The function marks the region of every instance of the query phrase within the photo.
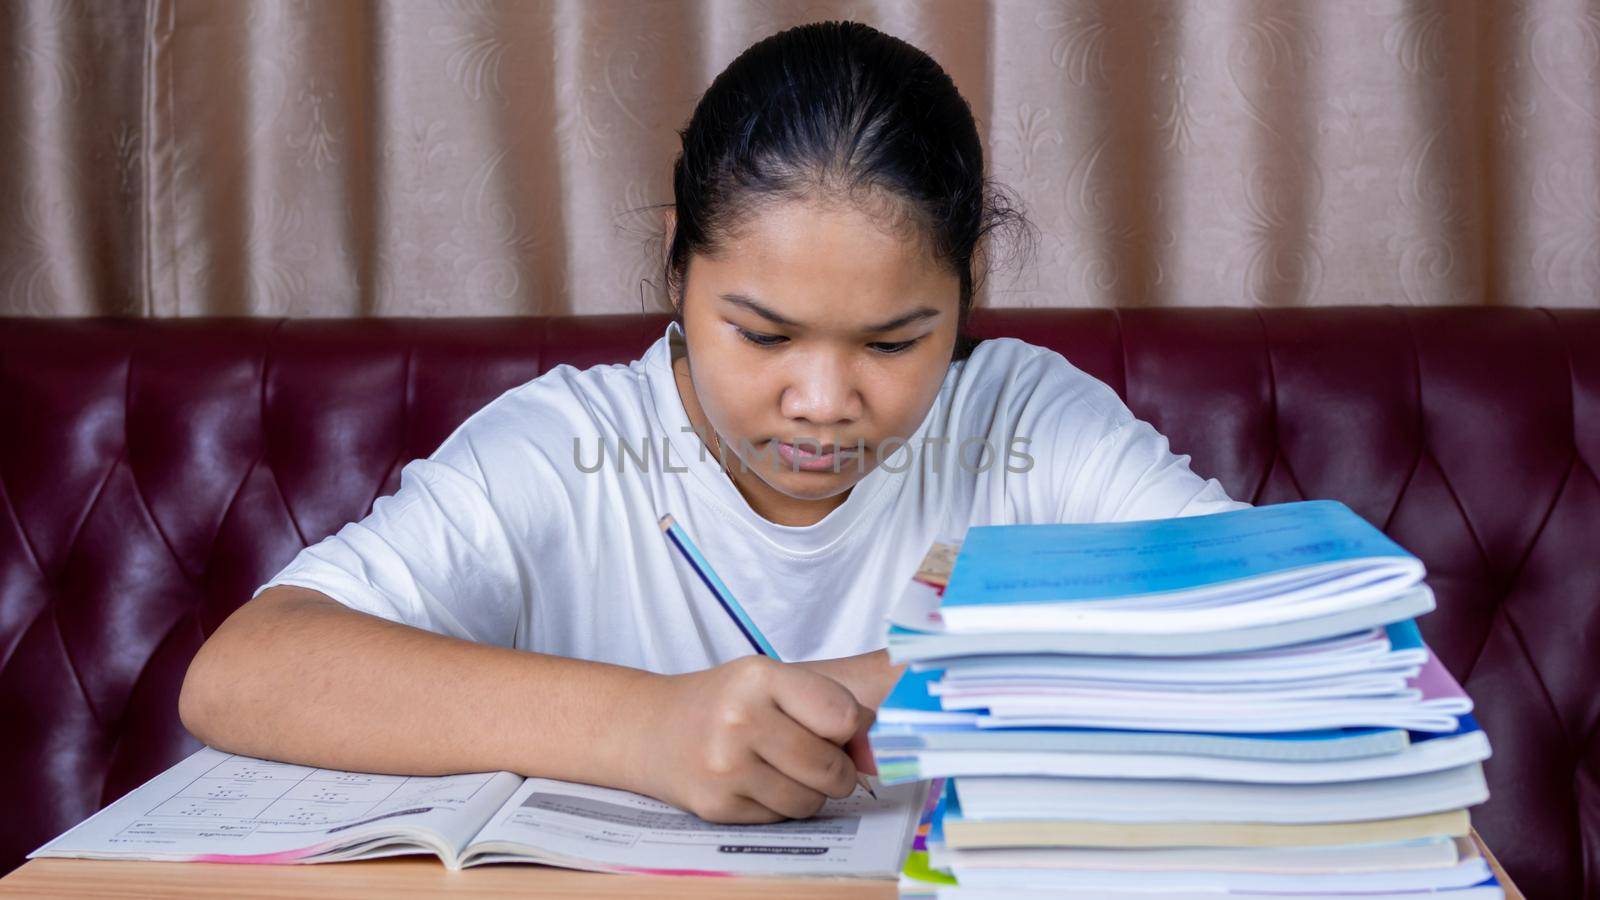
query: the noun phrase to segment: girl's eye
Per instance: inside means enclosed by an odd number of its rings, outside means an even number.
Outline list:
[[[921,338],[898,342],[880,342],[869,345],[880,352],[886,354],[894,354],[903,352],[918,342]]]
[[[738,333],[745,340],[759,347],[769,348],[779,345],[788,340],[785,336],[760,333],[738,328]],[[878,352],[887,355],[902,353],[918,342],[919,338],[900,342],[876,342],[868,345]]]
[[[761,347],[771,347],[781,343],[787,339],[782,336],[752,332],[741,328],[737,331],[743,338],[751,343]]]

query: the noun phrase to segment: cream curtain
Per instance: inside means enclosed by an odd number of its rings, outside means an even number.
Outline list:
[[[923,47],[950,71],[977,115],[993,173],[1019,195],[1042,238],[1032,258],[1002,260],[979,302],[997,306],[1431,304],[1596,305],[1600,296],[1600,2],[1213,1],[1204,2],[565,0],[540,2],[273,0],[3,0],[0,16],[0,315],[474,315],[631,312],[660,306],[659,240],[677,134],[709,80],[746,45],[783,27],[832,17],[862,20]]]

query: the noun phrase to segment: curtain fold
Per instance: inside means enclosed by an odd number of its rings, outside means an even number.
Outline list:
[[[1039,232],[1032,256],[1003,241],[978,302],[993,306],[1457,304],[1592,306],[1600,301],[1600,3],[1575,0],[1292,2],[790,0],[544,0],[540,2],[353,0],[11,0],[0,5],[0,154],[0,315],[426,316],[636,312],[664,308],[660,240],[678,134],[710,79],[749,44],[784,27],[830,18],[858,19],[923,47],[951,72],[978,119],[991,176],[1013,191]]]

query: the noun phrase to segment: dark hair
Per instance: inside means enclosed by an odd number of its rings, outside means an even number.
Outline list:
[[[831,21],[798,26],[772,35],[747,48],[714,79],[681,132],[682,150],[673,165],[676,228],[665,262],[667,288],[681,326],[682,291],[690,253],[714,254],[721,240],[764,203],[805,198],[816,192],[872,204],[898,226],[926,241],[934,257],[960,278],[960,303],[955,360],[967,356],[976,342],[967,333],[968,315],[983,272],[973,272],[980,242],[996,228],[1009,223],[1028,235],[1028,221],[1001,187],[984,178],[982,145],[971,109],[946,72],[927,53],[898,38],[857,22]]]

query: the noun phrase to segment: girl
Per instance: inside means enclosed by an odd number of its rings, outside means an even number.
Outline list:
[[[985,183],[980,139],[969,108],[944,70],[916,47],[857,23],[828,22],[790,29],[754,44],[712,82],[682,133],[665,252],[674,321],[639,361],[581,370],[564,365],[502,395],[466,420],[430,457],[407,464],[397,493],[377,501],[368,517],[305,549],[218,629],[191,663],[179,702],[184,725],[207,744],[232,752],[342,769],[423,774],[502,770],[637,790],[719,822],[759,822],[806,816],[853,789],[857,770],[843,747],[861,732],[898,674],[883,653],[886,611],[934,539],[976,524],[1121,520],[1216,512],[1238,507],[1113,393],[1054,352],[1013,338],[974,343],[964,336],[982,239],[995,228],[1023,222]],[[750,655],[742,635],[662,535],[656,520],[668,512],[683,524],[771,642],[789,665]]]

